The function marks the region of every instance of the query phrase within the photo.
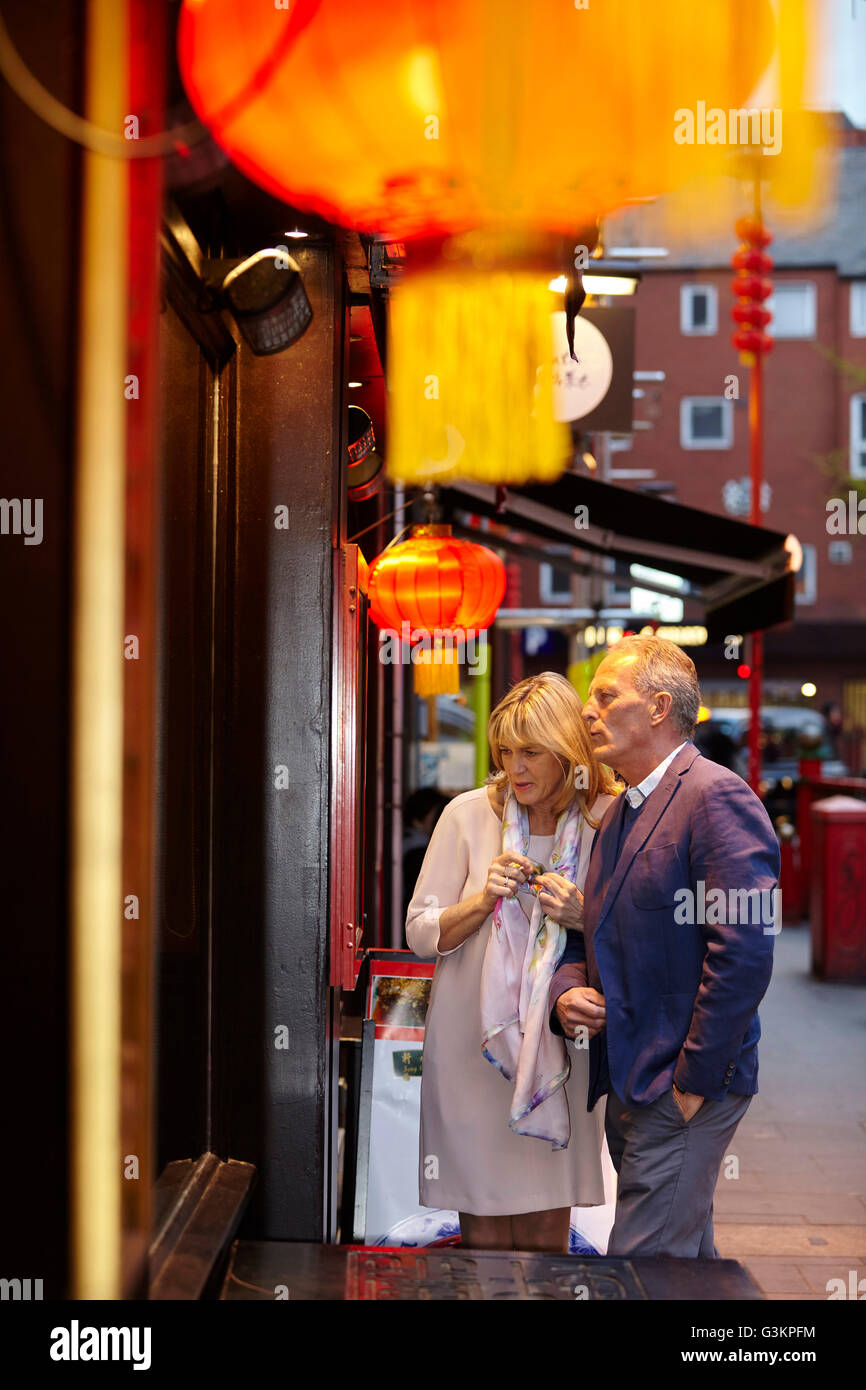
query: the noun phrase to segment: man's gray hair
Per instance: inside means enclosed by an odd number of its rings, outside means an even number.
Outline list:
[[[691,738],[696,727],[701,696],[697,675],[693,661],[678,645],[664,638],[637,635],[620,639],[612,649],[611,654],[633,654],[637,657],[631,671],[635,687],[643,696],[666,690],[671,695],[672,703],[669,717],[674,727],[686,738]]]

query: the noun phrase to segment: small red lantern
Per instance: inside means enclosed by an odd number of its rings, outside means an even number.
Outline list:
[[[371,619],[381,628],[390,630],[392,640],[410,644],[417,694],[458,693],[458,646],[489,627],[504,596],[506,579],[504,565],[496,554],[484,546],[453,538],[448,525],[415,526],[409,539],[386,549],[371,565],[368,586]]]
[[[748,245],[764,248],[772,242],[773,237],[758,216],[751,214],[740,218],[735,224],[735,231],[740,240]]]
[[[773,339],[756,328],[744,327],[731,335],[731,342],[741,353],[756,355],[770,352],[774,345]]]
[[[738,298],[748,301],[762,301],[770,297],[773,291],[772,283],[767,279],[760,276],[747,273],[738,273],[733,282],[734,293]]]
[[[732,319],[741,326],[747,327],[754,326],[762,329],[771,321],[772,315],[770,311],[752,302],[738,301],[734,306],[731,312]]]
[[[739,249],[733,256],[731,263],[735,270],[752,272],[762,275],[767,275],[774,269],[774,263],[771,257],[756,249],[745,246]]]

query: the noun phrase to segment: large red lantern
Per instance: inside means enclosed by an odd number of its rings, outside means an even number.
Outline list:
[[[351,0],[294,0],[285,6],[244,0],[184,0],[179,29],[179,59],[185,87],[200,118],[245,174],[291,205],[363,231],[380,233],[406,244],[406,271],[390,302],[388,471],[393,478],[439,482],[453,474],[510,485],[558,477],[573,453],[568,428],[553,417],[550,277],[585,266],[585,228],[631,199],[663,194],[693,177],[728,169],[728,150],[683,127],[683,115],[737,106],[751,92],[774,52],[776,33],[770,0],[668,0],[662,7],[629,0],[393,0],[376,8]]]
[[[452,538],[448,525],[415,526],[409,539],[386,549],[371,565],[368,588],[371,618],[384,631],[383,642],[389,642],[388,655],[393,662],[409,646],[415,674],[415,690],[420,694],[457,693],[460,650],[490,626],[505,593],[505,568],[497,555],[484,546]]]

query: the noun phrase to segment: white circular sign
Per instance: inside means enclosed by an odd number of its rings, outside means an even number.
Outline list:
[[[553,407],[555,420],[565,422],[580,419],[594,410],[607,394],[613,375],[613,360],[607,341],[597,327],[587,320],[576,317],[574,325],[574,351],[577,362],[571,358],[566,337],[565,311],[551,315],[554,342],[553,379]]]

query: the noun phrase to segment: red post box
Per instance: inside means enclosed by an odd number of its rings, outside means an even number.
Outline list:
[[[866,802],[842,795],[821,800],[812,807],[813,852],[811,891],[812,969],[820,978],[866,981]]]

